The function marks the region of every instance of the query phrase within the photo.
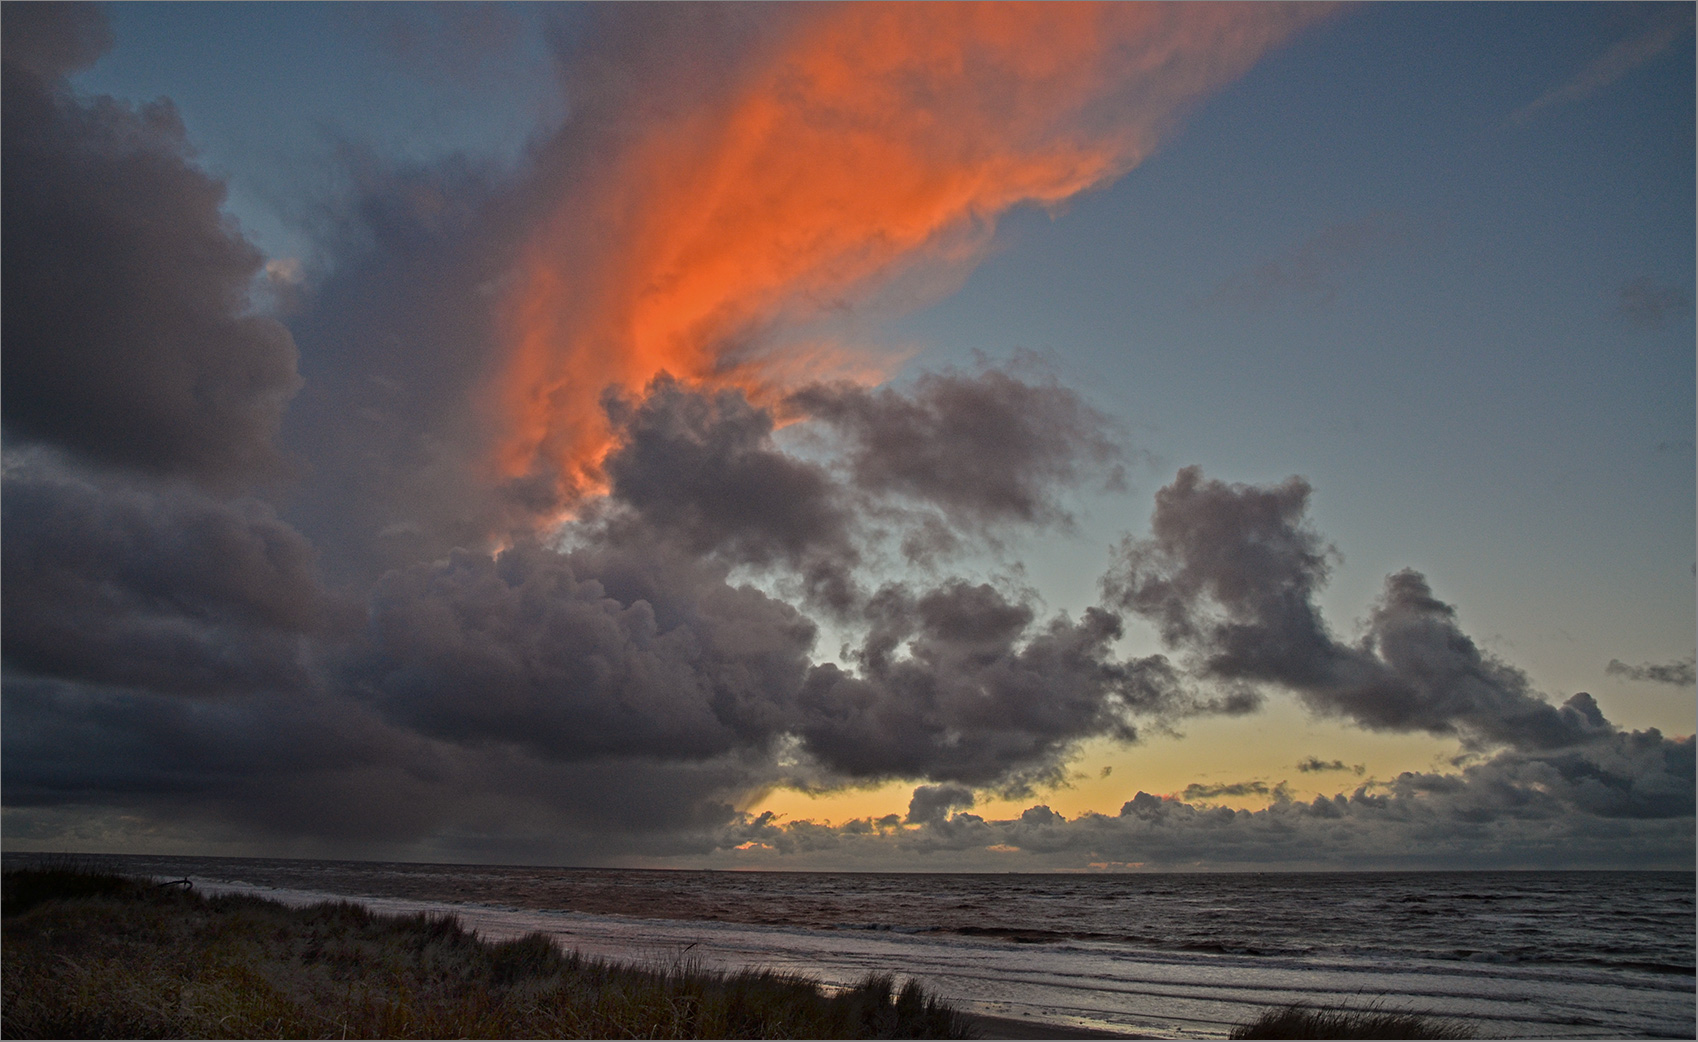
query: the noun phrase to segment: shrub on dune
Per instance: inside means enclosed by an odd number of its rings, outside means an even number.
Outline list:
[[[1254,1020],[1235,1029],[1229,1037],[1233,1039],[1459,1039],[1471,1037],[1450,1023],[1417,1013],[1385,1011],[1377,1008],[1332,1010],[1318,1009],[1301,1005],[1292,1005],[1266,1011]]]

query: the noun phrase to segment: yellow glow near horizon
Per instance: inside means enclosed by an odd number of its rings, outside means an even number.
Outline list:
[[[1018,799],[981,798],[971,811],[991,820],[1013,818],[1034,805],[1045,805],[1070,819],[1091,811],[1112,816],[1139,791],[1242,809],[1261,809],[1272,797],[1254,792],[1244,796],[1184,796],[1187,786],[1260,782],[1271,791],[1283,781],[1292,799],[1307,801],[1318,795],[1348,794],[1369,780],[1386,781],[1405,771],[1455,771],[1449,761],[1460,752],[1457,742],[1422,734],[1384,734],[1364,731],[1345,722],[1315,719],[1289,700],[1272,700],[1259,714],[1238,718],[1212,717],[1182,722],[1179,735],[1147,731],[1143,741],[1129,746],[1102,739],[1086,743],[1068,764],[1068,783]],[[752,815],[771,811],[783,821],[808,820],[840,824],[854,819],[906,813],[916,781],[893,781],[866,788],[812,794],[790,789],[773,790],[747,808]],[[1347,764],[1346,770],[1301,772],[1297,765],[1310,757]],[[1360,776],[1351,768],[1359,764],[1365,768]]]

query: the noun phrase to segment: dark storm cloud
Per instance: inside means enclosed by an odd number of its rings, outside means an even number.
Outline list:
[[[662,375],[639,400],[612,394],[605,403],[620,444],[604,463],[613,498],[634,508],[648,525],[667,533],[695,554],[717,553],[734,562],[766,566],[782,563],[804,576],[810,591],[832,606],[845,609],[856,595],[850,572],[860,556],[851,542],[852,520],[841,492],[824,469],[779,451],[772,441],[774,422],[770,412],[752,406],[740,391],[693,392]]]
[[[1605,672],[1610,675],[1623,677],[1630,680],[1654,682],[1678,686],[1692,686],[1698,682],[1697,659],[1689,657],[1685,659],[1660,664],[1646,663],[1634,666],[1613,659],[1607,664]]]
[[[348,702],[307,696],[284,699],[251,693],[218,700],[192,700],[100,685],[12,677],[5,683],[5,781],[8,806],[103,805],[159,814],[164,820],[217,817],[253,832],[341,839],[412,837],[435,822],[426,779],[440,769],[422,743],[389,729]]]
[[[952,810],[972,807],[976,799],[972,790],[962,785],[919,786],[913,792],[905,822],[915,824],[944,820]]]
[[[312,547],[263,503],[253,500],[217,501],[186,487],[157,487],[78,475],[39,457],[8,459],[0,501],[5,538],[0,545],[5,600],[4,653],[5,667],[39,675],[129,685],[182,694],[219,694],[237,690],[298,687],[304,680],[304,638],[332,624],[337,610],[317,585]]]
[[[659,544],[624,551],[602,546],[567,555],[532,545],[517,546],[495,557],[459,550],[443,561],[391,572],[372,595],[370,686],[385,714],[427,734],[454,741],[500,741],[520,745],[539,755],[568,760],[616,754],[699,759],[769,742],[789,723],[816,629],[794,609],[749,587],[730,587],[717,570]]]
[[[1617,313],[1635,327],[1643,329],[1659,329],[1672,318],[1688,314],[1692,311],[1692,300],[1687,290],[1678,285],[1663,283],[1648,277],[1639,277],[1624,284],[1618,289]]]
[[[675,855],[710,851],[719,833],[736,819],[731,803],[747,799],[767,769],[761,762],[734,757],[684,764],[611,757],[580,763],[541,760],[510,744],[441,742],[393,724],[354,700],[311,692],[286,700],[246,694],[219,701],[192,700],[87,684],[13,677],[5,685],[4,763],[9,837],[39,828],[66,829],[66,810],[75,810],[79,828],[115,817],[107,844],[134,842],[137,821],[147,822],[149,841],[173,840],[191,852],[227,842],[240,851],[378,857],[433,855],[452,861],[516,857],[585,863],[611,854]]]
[[[1122,662],[1112,648],[1122,634],[1121,620],[1113,613],[1090,607],[1076,620],[1062,614],[1040,624],[1031,605],[991,587],[957,580],[917,594],[903,586],[884,587],[868,604],[868,635],[854,654],[855,673],[826,662],[812,669],[800,697],[802,716],[798,730],[807,749],[830,768],[855,778],[911,777],[1022,791],[1033,783],[1056,780],[1062,761],[1078,740],[1098,736],[1135,739],[1134,716],[1179,713],[1189,709],[1178,672],[1161,656]]]
[[[493,557],[460,550],[444,561],[396,571],[379,583],[371,602],[371,659],[361,667],[361,684],[390,720],[446,741],[511,743],[542,757],[570,760],[623,755],[682,761],[774,749],[788,735],[829,784],[849,779],[915,778],[1024,791],[1034,782],[1058,778],[1063,759],[1079,740],[1100,735],[1134,738],[1134,716],[1197,711],[1185,701],[1177,672],[1161,657],[1122,663],[1111,650],[1121,631],[1116,616],[1092,608],[1077,622],[1063,615],[1040,625],[1031,606],[986,586],[957,582],[917,594],[894,585],[879,592],[866,610],[871,627],[851,670],[810,661],[815,625],[788,604],[726,581],[725,569],[668,543],[654,540],[624,545],[598,540],[565,553],[525,544]]]
[[[1010,372],[992,368],[975,374],[927,373],[906,390],[839,385],[810,387],[791,396],[790,405],[835,431],[846,445],[852,477],[858,487],[875,495],[901,497],[940,509],[950,526],[981,529],[1006,523],[1039,524],[1067,521],[1067,513],[1057,504],[1057,492],[1075,486],[1092,470],[1109,470],[1119,453],[1106,417],[1088,405],[1077,393],[1056,384],[1029,382]]]
[[[180,118],[167,99],[135,109],[111,98],[76,99],[63,81],[64,73],[93,59],[109,41],[95,9],[29,10],[34,5],[7,5],[0,121],[0,198],[6,371],[3,392],[4,427],[9,440],[53,443],[92,461],[159,474],[178,474],[235,485],[280,465],[270,443],[286,402],[299,385],[291,334],[277,321],[250,313],[249,287],[263,260],[221,213],[225,187],[194,167]]]
[[[1310,487],[1298,477],[1268,488],[1208,481],[1192,466],[1158,492],[1151,539],[1125,541],[1103,585],[1111,603],[1156,622],[1167,646],[1185,652],[1202,675],[1230,684],[1274,684],[1289,688],[1317,713],[1345,716],[1370,729],[1459,735],[1469,745],[1509,744],[1529,748],[1559,748],[1613,733],[1589,694],[1576,694],[1559,708],[1535,693],[1524,673],[1486,653],[1458,628],[1453,607],[1435,599],[1421,574],[1408,569],[1389,576],[1360,642],[1349,646],[1332,638],[1314,600],[1328,575],[1328,550],[1305,518]]]

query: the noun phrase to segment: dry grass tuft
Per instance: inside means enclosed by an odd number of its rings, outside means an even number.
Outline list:
[[[9,1038],[88,1037],[183,1038],[443,1038],[965,1038],[969,1021],[910,981],[899,988],[892,976],[872,976],[854,988],[829,996],[814,981],[766,971],[719,973],[681,959],[664,966],[635,967],[582,958],[540,934],[495,944],[481,941],[450,916],[382,916],[345,901],[298,909],[246,896],[208,897],[120,877],[59,868],[4,873],[5,913],[0,1033]]]
[[[1379,1008],[1328,1010],[1296,1005],[1266,1011],[1255,1020],[1237,1028],[1229,1035],[1230,1039],[1462,1039],[1472,1037],[1452,1023],[1416,1013],[1386,1011]]]

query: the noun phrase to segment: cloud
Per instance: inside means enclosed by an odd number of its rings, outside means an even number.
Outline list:
[[[720,838],[721,864],[755,867],[775,863],[761,850],[733,852],[737,844],[754,841],[785,854],[787,863],[808,864],[810,856],[869,867],[945,855],[953,866],[1010,870],[1095,867],[1188,868],[1201,863],[1220,868],[1512,868],[1533,866],[1678,868],[1689,863],[1693,838],[1693,738],[1666,739],[1654,730],[1619,734],[1584,748],[1543,754],[1508,750],[1453,774],[1405,773],[1390,781],[1304,802],[1257,782],[1226,786],[1192,785],[1181,798],[1138,792],[1114,815],[1086,813],[1069,820],[1040,805],[1012,819],[990,820],[963,812],[945,818],[941,808],[900,828],[864,820],[831,827],[815,823],[741,819]],[[1188,802],[1199,797],[1267,793],[1273,800],[1261,809],[1241,810]]]
[[[565,554],[534,545],[519,545],[494,557],[460,550],[444,560],[390,573],[374,590],[371,601],[372,659],[361,669],[374,702],[390,718],[443,741],[514,743],[535,755],[565,760],[636,754],[662,760],[701,760],[738,749],[767,746],[793,721],[797,694],[807,670],[816,627],[793,608],[751,588],[726,585],[723,571],[658,543],[628,548],[596,547]]]
[[[1097,609],[1041,622],[1027,600],[957,579],[920,591],[896,583],[879,589],[859,611],[867,631],[849,668],[811,660],[816,625],[789,604],[728,580],[728,567],[652,530],[588,526],[577,548],[561,551],[524,543],[494,556],[459,550],[446,560],[395,571],[378,583],[370,602],[370,652],[355,681],[389,720],[444,741],[511,743],[541,757],[572,761],[603,756],[645,756],[660,760],[699,760],[735,753],[776,755],[783,749],[806,759],[797,778],[823,785],[870,779],[912,778],[1021,791],[1061,776],[1063,762],[1078,741],[1104,735],[1133,740],[1136,720],[1222,709],[1191,700],[1177,672],[1160,656],[1122,662],[1112,650],[1122,631],[1117,616]]]
[[[0,175],[6,339],[3,415],[8,440],[54,444],[91,461],[155,474],[187,476],[220,485],[243,484],[282,465],[271,444],[286,402],[299,386],[294,343],[282,324],[250,312],[249,286],[264,260],[223,215],[224,186],[194,167],[180,118],[167,99],[134,109],[111,98],[76,99],[63,75],[93,60],[111,41],[97,11],[8,9],[0,134],[6,161]]]
[[[90,66],[114,44],[114,36],[102,10],[85,4],[44,2],[28,4],[8,4],[5,10],[7,28],[0,46],[0,63],[27,72],[40,80],[55,81]]]
[[[1342,760],[1323,761],[1316,757],[1310,756],[1296,765],[1298,771],[1306,773],[1338,771],[1352,771],[1358,775],[1365,774],[1365,765],[1347,765]]]
[[[866,609],[870,629],[854,656],[855,673],[828,662],[814,666],[800,695],[802,715],[797,731],[806,747],[824,766],[851,778],[925,778],[1017,792],[1061,779],[1061,764],[1079,740],[1099,736],[1135,740],[1135,718],[1195,711],[1177,671],[1161,655],[1121,662],[1112,651],[1122,632],[1119,616],[1091,607],[1076,620],[1062,613],[1041,624],[1032,605],[987,585],[954,580],[919,593],[899,584],[880,589]]]
[[[605,387],[641,388],[663,369],[684,382],[738,385],[756,402],[842,362],[844,351],[807,333],[873,302],[926,299],[923,286],[956,285],[985,253],[1000,215],[1019,205],[1055,205],[1136,166],[1187,108],[1247,70],[1257,58],[1329,9],[1311,5],[809,6],[777,12],[722,5],[661,15],[620,8],[594,11],[588,49],[566,56],[575,116],[543,163],[564,190],[531,229],[504,300],[504,368],[493,384],[494,412],[506,427],[494,466],[506,479],[550,481],[566,496],[595,488],[594,469],[611,441],[598,401]]]
[[[1242,797],[1253,795],[1268,796],[1284,792],[1284,784],[1271,788],[1262,781],[1248,781],[1246,782],[1214,784],[1202,783],[1193,783],[1188,785],[1183,792],[1183,798],[1188,800],[1217,798],[1221,796]]]
[[[1684,659],[1661,664],[1647,663],[1635,666],[1613,659],[1607,665],[1605,671],[1608,675],[1624,677],[1629,680],[1652,682],[1680,686],[1692,686],[1698,682],[1698,675],[1695,671],[1696,658],[1689,656]]]
[[[1659,6],[1656,11],[1636,33],[1613,44],[1569,80],[1528,103],[1510,116],[1510,122],[1524,123],[1546,108],[1556,105],[1581,100],[1609,86],[1639,67],[1668,51],[1693,25],[1693,12],[1682,5]]]
[[[340,611],[318,584],[312,547],[263,503],[249,499],[221,503],[189,488],[152,488],[135,483],[77,475],[42,458],[7,461],[0,503],[6,536],[0,548],[6,609],[3,645],[6,669],[34,675],[130,686],[175,694],[220,695],[235,691],[299,689],[305,682],[306,638],[331,628]]]
[[[648,854],[677,856],[711,851],[718,835],[737,820],[731,803],[747,800],[762,778],[762,765],[733,757],[681,764],[612,757],[573,763],[537,758],[510,744],[443,742],[395,725],[361,702],[311,690],[285,700],[254,693],[209,701],[59,681],[9,677],[4,690],[7,839],[35,830],[60,844],[90,828],[100,829],[80,850],[145,849],[292,856],[436,857],[460,862],[489,860],[590,863],[609,856]]]
[[[777,450],[771,437],[775,424],[769,411],[752,407],[740,391],[727,389],[712,393],[691,392],[663,373],[638,400],[612,392],[605,403],[618,444],[603,464],[613,500],[630,506],[650,525],[670,535],[695,554],[719,553],[732,562],[766,566],[781,562],[805,573],[809,591],[834,608],[846,608],[857,595],[850,572],[860,557],[851,539],[854,522],[842,492],[824,469]]]
[[[3,584],[4,784],[8,840],[340,856],[593,863],[634,858],[825,857],[910,866],[931,855],[1111,860],[1386,863],[1412,847],[1455,862],[1546,850],[1566,836],[1582,861],[1606,838],[1649,859],[1691,823],[1690,741],[1614,730],[1585,695],[1551,707],[1510,667],[1478,651],[1414,572],[1392,576],[1361,642],[1336,641],[1314,607],[1331,552],[1305,519],[1308,485],[1225,486],[1189,471],[1159,496],[1154,537],[1125,544],[1099,607],[1052,613],[1014,578],[949,575],[947,554],[1067,520],[1072,489],[1116,474],[1116,431],[1083,397],[1021,364],[928,374],[889,388],[838,377],[878,369],[821,331],[865,308],[906,306],[969,272],[1009,207],[1057,204],[1136,165],[1189,107],[1318,13],[1308,6],[598,8],[561,51],[573,115],[510,171],[459,159],[414,167],[343,149],[348,196],[317,215],[330,263],[267,267],[221,215],[222,186],[196,170],[170,106],[71,97],[63,76],[95,59],[110,39],[96,8],[5,10],[6,342]],[[1299,805],[1262,781],[1196,788],[1195,796],[1266,795],[1254,814],[1138,795],[1121,815],[1068,819],[1041,804],[1004,823],[970,813],[977,797],[1060,785],[1080,744],[1203,713],[1247,713],[1280,686],[1365,726],[1461,735],[1476,755],[1456,774],[1415,775],[1344,798]],[[821,790],[894,779],[915,786],[907,813],[830,827],[739,812],[780,784]],[[1373,225],[1324,239],[1282,277],[1302,279],[1377,241]],[[289,330],[255,314],[247,294],[263,274],[289,293]],[[1168,653],[1126,657],[1127,620],[1154,622]],[[62,253],[98,280],[92,289],[48,279]],[[919,573],[885,575],[895,543]],[[265,483],[286,453],[299,484]],[[817,657],[825,623],[842,655]],[[102,307],[67,308],[72,289]]]
[[[1660,329],[1670,318],[1690,313],[1692,309],[1692,300],[1686,289],[1680,286],[1664,283],[1642,276],[1624,284],[1619,288],[1616,312],[1637,329]]]
[[[1339,291],[1337,276],[1390,251],[1413,244],[1429,233],[1408,214],[1391,211],[1375,211],[1361,218],[1328,226],[1285,256],[1270,260],[1253,269],[1233,276],[1214,288],[1202,301],[1206,306],[1224,306],[1260,310],[1298,299],[1322,306],[1332,303]]]
[[[1197,467],[1188,467],[1157,494],[1150,539],[1124,541],[1103,586],[1108,602],[1158,624],[1165,645],[1184,654],[1197,672],[1228,686],[1270,684],[1293,690],[1310,709],[1325,715],[1344,716],[1369,729],[1459,736],[1471,747],[1506,744],[1527,748],[1559,748],[1613,733],[1589,694],[1576,694],[1559,707],[1541,698],[1522,672],[1483,651],[1456,625],[1454,608],[1434,598],[1423,576],[1407,569],[1389,576],[1360,641],[1350,646],[1333,638],[1314,600],[1328,575],[1329,550],[1306,520],[1309,484],[1294,477],[1277,486],[1232,485],[1204,478]]]
[[[906,819],[909,824],[918,824],[943,821],[951,810],[973,807],[975,800],[972,790],[958,785],[918,786],[913,793]]]
[[[846,384],[812,386],[794,393],[786,403],[833,430],[845,444],[855,486],[874,495],[899,497],[939,509],[946,527],[982,530],[1010,522],[1032,525],[1067,521],[1067,515],[1057,502],[1058,492],[1076,486],[1089,470],[1107,471],[1120,453],[1108,420],[1073,391],[1054,383],[1029,383],[1011,372],[990,368],[976,374],[930,373],[920,376],[909,389],[867,388]]]

